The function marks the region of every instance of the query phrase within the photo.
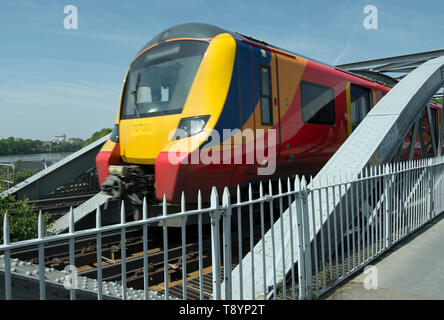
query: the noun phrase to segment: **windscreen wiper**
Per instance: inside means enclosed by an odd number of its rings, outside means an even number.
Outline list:
[[[141,118],[141,114],[139,109],[137,105],[137,90],[133,90],[132,92],[131,90],[131,94],[135,95],[134,96],[134,109],[136,113],[138,118]]]

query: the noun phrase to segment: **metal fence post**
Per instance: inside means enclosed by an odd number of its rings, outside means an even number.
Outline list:
[[[300,181],[299,176],[296,176],[295,181],[295,190],[296,212],[297,225],[298,247],[298,265],[299,297],[300,301],[305,299],[305,280],[306,282],[305,273],[305,262],[303,241],[302,214],[302,206],[301,201],[302,194]]]
[[[385,165],[387,166],[384,166],[384,182],[385,212],[384,216],[385,220],[385,245],[386,249],[390,248],[392,244],[392,225],[391,212],[392,214],[391,201],[392,197],[391,192],[391,188],[390,179],[391,181],[390,173],[390,169],[389,165]]]
[[[225,187],[223,195],[222,203],[224,208],[223,217],[223,236],[224,250],[223,254],[224,258],[224,280],[226,284],[225,287],[225,299],[230,300],[232,299],[232,280],[231,276],[232,260],[232,254],[231,231],[231,212],[230,195],[229,191],[227,187]]]
[[[433,188],[434,184],[433,163],[432,159],[428,159],[427,164],[427,173],[429,181],[428,192],[429,200],[430,200],[428,216],[428,220],[432,219],[434,215],[434,205],[435,207],[434,201],[434,197]]]
[[[8,250],[5,250],[4,258],[5,280],[5,299],[7,300],[12,300],[11,275],[10,253],[10,249],[6,249]],[[6,212],[4,216],[3,231],[3,244],[6,245],[10,244],[10,233],[9,222],[8,213]]]
[[[217,190],[214,186],[212,189],[210,200],[212,210],[210,214],[211,220],[211,228],[212,250],[212,264],[213,296],[213,300],[221,300],[221,291],[220,252],[220,244],[219,225],[220,219],[219,202]]]
[[[40,300],[45,300],[46,298],[45,285],[45,266],[44,245],[43,243],[38,245],[38,250],[39,272],[39,284]],[[44,235],[44,228],[42,214],[41,210],[39,211],[38,220],[38,237],[39,239],[43,239]]]
[[[306,295],[307,299],[311,300],[313,292],[312,283],[312,272],[311,253],[310,230],[310,223],[308,215],[308,196],[309,192],[307,188],[307,184],[305,178],[306,177],[302,177],[301,186],[302,210],[303,231],[304,251],[305,269],[306,291]]]
[[[74,274],[69,277],[68,277],[71,282],[69,285],[70,289],[70,299],[72,300],[76,300],[76,293],[77,279],[75,271],[75,249],[74,228],[75,227],[74,220],[74,214],[72,206],[70,209],[69,216],[69,234],[71,235],[69,239],[69,260],[70,268],[74,268],[69,270]],[[74,272],[71,271],[73,270]]]

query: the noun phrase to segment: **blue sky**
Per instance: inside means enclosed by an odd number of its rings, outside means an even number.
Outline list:
[[[55,135],[65,134],[69,137],[88,138],[94,131],[113,125],[116,116],[123,78],[131,60],[145,43],[162,30],[181,23],[190,22],[202,22],[214,24],[227,29],[237,31],[330,64],[344,63],[444,48],[442,14],[444,10],[444,0],[415,1],[375,0],[341,0],[331,1],[309,0],[254,0],[232,0],[220,1],[198,0],[107,1],[103,0],[0,0],[0,138],[11,136],[27,138],[48,139]],[[362,24],[365,17],[363,10],[368,3],[378,7],[378,30],[366,30]],[[63,23],[65,18],[64,7],[71,4],[78,8],[79,30],[65,30]]]

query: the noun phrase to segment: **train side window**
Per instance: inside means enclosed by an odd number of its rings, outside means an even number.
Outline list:
[[[273,125],[273,119],[272,106],[271,99],[272,101],[271,93],[270,66],[260,66],[260,81],[261,103],[261,113],[262,125],[265,125],[269,126]]]
[[[353,84],[351,84],[350,89],[351,104],[350,105],[351,109],[352,131],[356,128],[370,110],[371,106],[371,98],[370,90],[366,88]]]
[[[305,123],[329,125],[335,124],[335,108],[334,93],[331,87],[321,85],[305,81],[301,81],[300,87],[301,91],[301,100],[302,118]]]

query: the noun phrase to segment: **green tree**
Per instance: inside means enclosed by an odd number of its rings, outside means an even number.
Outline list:
[[[5,213],[8,213],[10,233],[10,241],[13,242],[36,238],[38,235],[38,214],[33,212],[34,206],[30,204],[27,199],[20,201],[16,201],[15,197],[11,195],[0,198],[0,221],[1,219],[0,228],[0,244],[3,244],[3,225]],[[44,213],[43,218],[44,225],[48,226],[49,215]],[[4,190],[1,185],[0,187],[0,195]]]
[[[103,137],[112,132],[112,129],[108,128],[104,128],[99,131],[94,132],[92,136],[85,141],[84,146],[86,146],[95,141]]]

